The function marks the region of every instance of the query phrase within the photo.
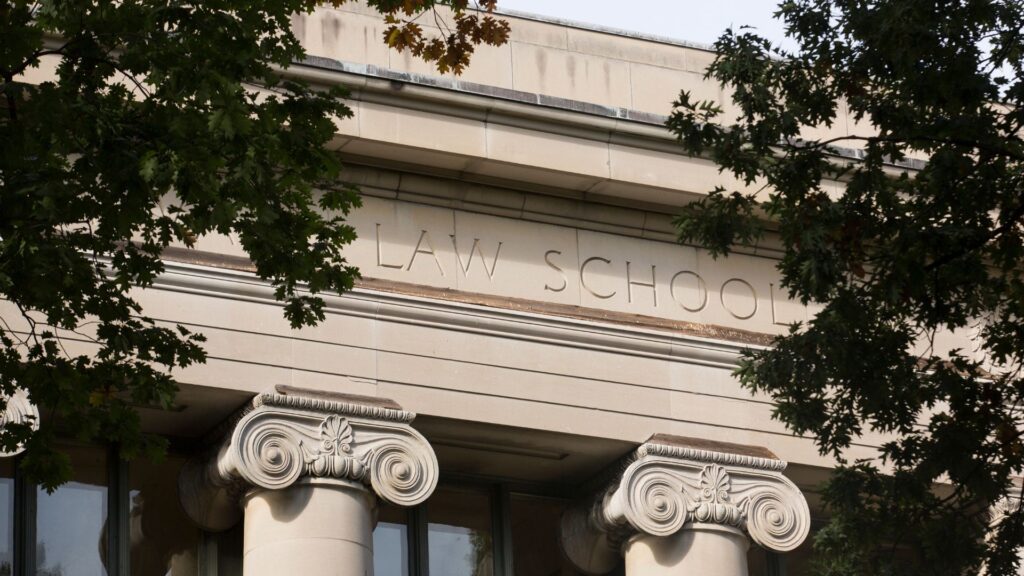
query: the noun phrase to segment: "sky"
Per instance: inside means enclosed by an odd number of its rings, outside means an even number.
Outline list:
[[[542,15],[704,44],[712,44],[722,31],[731,26],[737,28],[743,25],[753,26],[763,35],[774,41],[781,41],[785,37],[782,24],[771,17],[778,4],[778,0],[719,0],[715,3],[704,0],[632,0],[628,2],[608,0],[498,0],[498,8]]]

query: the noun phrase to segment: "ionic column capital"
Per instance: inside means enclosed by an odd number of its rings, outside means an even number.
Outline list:
[[[213,451],[204,458],[186,465],[179,481],[179,490],[185,510],[201,525],[212,530],[226,529],[240,519],[239,497],[253,488],[283,490],[299,481],[337,481],[365,484],[383,501],[410,507],[425,501],[437,486],[438,466],[434,452],[426,439],[409,425],[416,415],[393,405],[369,404],[318,396],[282,394],[261,394],[241,413]]]
[[[12,395],[5,397],[6,408],[0,414],[0,430],[11,424],[26,425],[31,427],[33,431],[38,430],[40,417],[38,409],[31,401],[26,390],[18,387]],[[15,450],[8,452],[0,451],[0,458],[16,456],[25,450],[20,444]]]
[[[809,533],[810,517],[807,503],[799,489],[781,473],[787,465],[766,450],[662,435],[656,435],[642,445],[623,462],[589,505],[569,512],[563,519],[563,544],[568,554],[583,570],[599,574],[613,568],[618,548],[634,535],[669,536],[689,526],[715,524],[741,530],[762,547],[777,551],[789,551],[800,545]]]

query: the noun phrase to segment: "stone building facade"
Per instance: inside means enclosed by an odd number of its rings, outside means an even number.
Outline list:
[[[0,461],[0,499],[8,520],[0,528],[0,559],[13,574],[175,576],[365,575],[388,576],[565,576],[579,574],[800,575],[806,570],[810,533],[823,519],[815,489],[833,463],[771,418],[771,402],[741,389],[731,374],[742,349],[757,346],[815,310],[788,300],[778,284],[772,240],[717,261],[697,247],[678,245],[671,221],[680,205],[727,181],[710,162],[683,156],[662,123],[680,89],[724,101],[722,89],[702,78],[713,54],[699,46],[511,14],[512,40],[501,48],[480,47],[462,77],[438,76],[428,65],[384,47],[380,16],[358,3],[295,18],[295,30],[312,57],[286,72],[314,83],[349,86],[354,117],[340,122],[334,144],[348,164],[345,178],[361,187],[365,205],[351,215],[360,237],[345,253],[364,278],[350,294],[327,297],[327,320],[313,329],[290,330],[269,286],[255,279],[240,247],[229,238],[204,238],[196,250],[169,250],[166,275],[138,297],[149,316],[206,334],[209,361],[177,375],[184,384],[174,411],[143,410],[147,428],[173,439],[166,462],[124,464],[95,446],[71,446],[77,479],[50,495],[16,477],[10,458]],[[843,119],[826,132],[848,134],[859,127]],[[878,440],[867,437],[857,449],[868,456]]]

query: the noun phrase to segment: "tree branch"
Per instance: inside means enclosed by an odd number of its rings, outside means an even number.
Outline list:
[[[974,251],[983,247],[984,245],[997,238],[1017,225],[1024,216],[1024,200],[1009,214],[1008,219],[999,226],[981,238],[975,240],[966,244],[959,250],[947,254],[942,257],[935,260],[925,266],[925,271],[931,271],[943,266]]]

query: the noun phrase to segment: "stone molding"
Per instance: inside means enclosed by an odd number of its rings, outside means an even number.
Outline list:
[[[649,455],[714,464],[726,465],[780,472],[786,468],[787,463],[782,460],[743,454],[721,452],[684,446],[677,446],[653,443],[646,443],[637,449],[637,455],[641,457]]]
[[[663,150],[671,154],[681,154],[670,146],[673,137],[664,127],[668,117],[661,114],[464,81],[457,79],[412,73],[366,63],[343,61],[328,57],[311,54],[280,73],[284,76],[325,85],[344,85],[352,90],[351,100],[379,103],[412,110],[437,111],[452,117],[471,119],[577,137],[604,143],[610,140],[628,144],[634,147]],[[863,160],[864,152],[858,149],[838,146],[831,149],[836,159]],[[886,165],[917,171],[923,169],[925,161],[912,158]],[[396,91],[394,87],[395,83],[401,83],[403,89]]]
[[[672,331],[542,314],[518,310],[497,308],[467,303],[357,287],[341,296],[322,294],[327,310],[351,316],[372,318],[430,327],[442,327],[485,336],[500,335],[533,342],[557,341],[581,349],[614,352],[634,356],[734,370],[744,349],[761,349],[761,345],[688,334],[676,329]],[[166,262],[167,271],[158,278],[155,286],[160,289],[249,301],[275,303],[272,287],[254,278],[250,272],[183,262]]]
[[[416,415],[406,411],[381,406],[344,402],[309,396],[260,394],[244,409],[212,453],[186,464],[179,479],[179,492],[185,509],[195,522],[210,530],[224,530],[235,524],[241,517],[240,499],[251,489],[281,490],[301,481],[334,481],[366,485],[381,499],[397,505],[412,506],[425,501],[437,486],[438,466],[435,454],[426,439],[409,425]]]
[[[6,398],[6,408],[0,416],[0,429],[4,428],[9,424],[29,424],[33,430],[38,430],[40,416],[37,408],[30,400],[26,390],[19,388],[12,395]],[[24,451],[24,447],[19,446],[16,450],[8,452],[0,452],[0,457],[13,457]]]
[[[798,487],[781,474],[787,463],[777,459],[689,447],[661,441],[670,437],[658,436],[642,445],[625,460],[625,467],[590,503],[567,512],[562,521],[562,538],[565,551],[578,567],[590,573],[603,573],[612,569],[622,545],[636,535],[667,537],[680,531],[704,524],[712,524],[740,529],[761,547],[781,552],[793,550],[803,542],[810,530],[810,515],[806,501]]]

